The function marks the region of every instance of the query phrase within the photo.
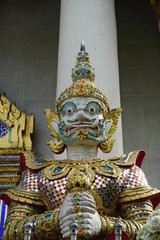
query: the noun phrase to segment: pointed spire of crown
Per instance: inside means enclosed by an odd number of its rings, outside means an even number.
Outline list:
[[[67,99],[74,97],[92,97],[100,100],[103,104],[104,111],[107,112],[109,111],[109,106],[108,101],[104,93],[98,88],[94,85],[94,77],[95,79],[94,69],[90,63],[90,57],[87,51],[86,52],[84,41],[81,42],[80,50],[77,55],[76,58],[76,63],[74,67],[72,69],[72,80],[73,82],[71,86],[66,88],[64,92],[61,93],[56,103],[57,109],[57,110],[61,109],[62,105],[63,102]]]
[[[84,40],[82,40],[81,43],[80,51],[85,51],[85,47]]]
[[[76,58],[76,64],[72,70],[72,78],[73,82],[76,82],[78,80],[84,79],[84,81],[91,80],[89,81],[94,82],[95,75],[94,70],[94,69],[90,63],[90,57],[88,53],[85,49],[84,39],[83,41],[82,39],[81,43],[80,50],[77,55]]]

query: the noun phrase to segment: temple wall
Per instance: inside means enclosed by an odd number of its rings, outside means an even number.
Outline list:
[[[34,1],[28,0],[8,0],[4,1],[0,1],[0,93],[5,92],[7,96],[11,101],[15,101],[19,109],[26,111],[27,114],[34,113],[36,118],[35,131],[33,141],[35,150],[39,155],[51,157],[52,155],[46,142],[50,140],[49,132],[43,111],[44,108],[54,108],[56,87],[57,67],[60,6],[59,1],[47,0],[38,0]],[[124,1],[116,0],[116,13],[117,17],[119,58],[121,93],[121,100],[123,109],[123,129],[124,145],[125,153],[137,149],[146,149],[147,155],[143,165],[143,168],[151,185],[160,188],[159,174],[160,170],[160,149],[159,144],[160,128],[159,124],[160,120],[160,83],[159,79],[160,71],[160,33],[158,32],[157,25],[153,17],[153,12],[149,2],[145,0]]]
[[[46,156],[53,156],[53,155],[46,143],[50,138],[49,132],[45,118],[44,111],[43,113],[44,108],[54,108],[55,102],[56,83],[57,75],[58,42],[59,32],[60,1],[46,0],[38,0],[34,1],[26,0],[17,0],[13,1],[8,0],[6,1],[0,1],[0,93],[5,92],[8,99],[15,102],[18,108],[25,111],[29,114],[33,112],[36,118],[35,125],[35,131],[33,141],[35,150],[41,155]]]
[[[159,142],[160,134],[160,60],[160,34],[156,23],[153,17],[153,12],[149,2],[145,0],[138,0],[130,1],[126,0],[122,1],[116,0],[116,6],[117,18],[118,38],[120,79],[121,91],[121,102],[123,110],[122,118],[123,126],[124,150],[128,152],[134,149],[146,149],[147,154],[143,164],[143,168],[151,185],[160,189],[160,146]]]

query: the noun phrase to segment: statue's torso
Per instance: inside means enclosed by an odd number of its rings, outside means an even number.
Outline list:
[[[95,191],[100,197],[102,199],[103,205],[106,209],[113,209],[114,205],[118,200],[120,194],[124,188],[133,188],[142,185],[148,185],[147,181],[143,173],[139,167],[135,166],[128,168],[119,168],[119,173],[117,177],[107,176],[107,173],[102,172],[101,175],[93,165],[92,170],[94,174],[93,180],[91,184],[91,189]],[[27,169],[21,180],[19,187],[24,190],[29,191],[40,192],[43,196],[44,201],[47,206],[51,209],[55,209],[61,205],[67,193],[66,185],[68,181],[68,173],[61,174],[64,176],[58,177],[53,176],[53,179],[48,179],[46,172],[50,169],[45,168],[35,173],[34,173]]]

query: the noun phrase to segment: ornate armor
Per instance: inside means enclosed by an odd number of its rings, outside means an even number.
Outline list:
[[[12,201],[6,224],[3,239],[23,239],[23,225],[28,216],[33,224],[32,235],[32,239],[43,239],[46,235],[48,239],[61,239],[61,236],[58,221],[58,216],[59,210],[64,199],[69,191],[74,192],[78,192],[87,191],[95,197],[99,213],[101,217],[102,225],[101,238],[103,239],[112,231],[116,216],[121,216],[122,229],[129,235],[130,239],[135,239],[136,232],[140,229],[142,224],[146,221],[153,208],[157,204],[156,199],[160,194],[158,190],[154,189],[149,186],[144,174],[139,167],[142,162],[144,154],[142,151],[136,151],[131,153],[127,156],[123,156],[108,160],[98,159],[89,160],[85,159],[74,161],[70,160],[56,161],[49,159],[44,160],[36,157],[30,152],[25,152],[21,155],[21,159],[26,169],[22,176],[20,183],[17,187],[9,190],[2,198]],[[24,163],[24,158],[26,159]]]

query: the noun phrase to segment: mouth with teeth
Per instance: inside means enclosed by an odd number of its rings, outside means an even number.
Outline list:
[[[73,123],[70,127],[67,127],[64,129],[65,133],[73,132],[79,129],[89,129],[98,133],[99,131],[99,130],[98,126],[93,126],[93,124],[89,122],[75,122],[77,123]]]
[[[60,135],[64,142],[71,142],[78,139],[82,140],[85,139],[90,139],[94,141],[99,142],[104,139],[104,120],[102,119],[93,118],[95,119],[90,119],[90,121],[85,120],[81,121],[76,121],[70,120],[64,121],[59,124],[59,129]]]

